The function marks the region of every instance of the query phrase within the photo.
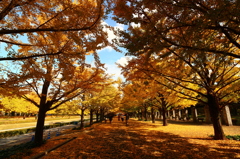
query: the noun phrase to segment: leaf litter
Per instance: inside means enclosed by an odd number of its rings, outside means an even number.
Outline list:
[[[27,159],[47,150],[73,137],[77,138],[54,150],[41,158],[44,159],[73,159],[77,158],[82,159],[92,159],[90,158],[99,159],[128,159],[151,159],[164,158],[169,159],[178,158],[193,158],[197,159],[218,158],[240,158],[240,142],[235,140],[214,140],[209,136],[213,134],[212,125],[203,124],[199,125],[189,124],[186,122],[177,122],[171,123],[167,126],[162,126],[161,122],[152,123],[149,121],[138,121],[135,119],[130,119],[127,127],[125,122],[118,121],[115,117],[111,125],[110,123],[97,123],[89,127],[82,130],[70,130],[59,136],[48,140],[42,146],[31,149],[31,154],[21,154],[23,159]],[[223,126],[224,132],[228,135],[238,135],[240,132],[240,126]],[[14,158],[17,156],[15,155],[10,158]]]

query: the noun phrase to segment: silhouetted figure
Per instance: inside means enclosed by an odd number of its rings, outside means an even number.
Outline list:
[[[106,116],[104,117],[105,123],[107,123],[107,117]]]
[[[109,116],[109,120],[111,124],[112,122],[113,116]]]
[[[124,115],[121,115],[121,119],[123,123],[124,120]]]
[[[127,114],[125,114],[126,118],[126,127],[128,124],[129,115]]]
[[[111,124],[113,118],[115,115],[116,114],[112,112],[110,113],[109,113],[106,115],[107,119],[108,117]]]

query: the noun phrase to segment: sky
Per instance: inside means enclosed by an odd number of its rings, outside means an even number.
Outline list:
[[[117,67],[116,63],[123,65],[127,63],[127,58],[123,55],[125,55],[125,53],[124,49],[120,49],[124,52],[120,52],[122,53],[116,51],[112,48],[111,47],[107,47],[103,49],[98,51],[97,52],[100,58],[101,63],[104,63],[106,68],[107,68],[107,73],[113,75],[113,79],[117,79],[119,76],[123,81],[124,79],[125,78],[121,75],[121,71],[120,68]],[[119,24],[114,21],[110,19],[107,19],[107,20],[103,22],[106,23],[111,26],[121,29],[126,29],[124,25]],[[108,34],[108,40],[111,41],[115,36],[112,31],[107,30]],[[93,63],[94,61],[93,56],[89,55],[91,56],[87,56],[86,61],[89,63]]]
[[[117,79],[119,76],[123,81],[124,79],[125,78],[121,75],[121,71],[120,68],[117,67],[116,63],[123,64],[121,65],[126,64],[127,61],[125,56],[124,56],[126,52],[123,48],[120,49],[124,52],[121,53],[116,51],[112,48],[111,47],[107,47],[103,49],[98,51],[97,52],[100,58],[101,63],[103,63],[105,64],[106,72],[111,75],[113,75],[113,79]],[[122,25],[117,23],[111,19],[108,19],[103,22],[111,26],[116,27],[123,30],[124,29],[126,29],[126,26]],[[0,53],[2,56],[6,56],[6,52],[4,48],[5,48],[6,45],[0,42]],[[88,55],[86,58],[87,63],[92,64],[94,63],[94,59],[92,55]],[[108,35],[108,40],[111,41],[115,36],[112,31],[108,30],[107,29]],[[24,42],[28,42],[27,41],[26,37],[21,37],[20,40]]]

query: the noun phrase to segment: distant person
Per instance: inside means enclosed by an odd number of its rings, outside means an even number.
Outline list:
[[[122,123],[124,120],[124,115],[122,113],[121,117]]]
[[[107,123],[107,117],[106,116],[104,117],[105,123]]]
[[[111,124],[112,122],[113,116],[109,116],[109,120]]]
[[[126,116],[126,125],[128,125],[129,116],[128,112],[125,116]]]
[[[122,114],[118,114],[118,121],[120,121],[121,115]]]
[[[111,121],[112,123],[113,118],[115,115],[115,113],[113,112],[108,113],[106,116],[109,120],[111,124]]]

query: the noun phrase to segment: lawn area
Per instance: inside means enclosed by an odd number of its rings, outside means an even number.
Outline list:
[[[127,158],[138,159],[155,159],[164,158],[168,159],[185,158],[183,159],[192,158],[196,159],[229,158],[240,158],[240,141],[232,140],[213,140],[208,136],[213,134],[213,130],[212,125],[200,124],[196,125],[185,122],[169,122],[169,126],[162,126],[161,121],[158,121],[154,124],[149,121],[138,121],[134,119],[130,119],[128,126],[123,122],[119,121],[115,117],[111,125],[110,123],[97,123],[90,127],[86,128],[83,130],[70,130],[63,135],[50,139],[43,145],[29,150],[24,155],[24,150],[20,155],[25,156],[26,159],[49,149],[65,141],[74,137],[75,138],[62,146],[50,152],[41,159],[51,159],[56,158],[60,159],[71,158],[93,158],[100,159],[104,158],[115,159]],[[223,126],[226,135],[236,135],[240,133],[240,126],[230,126],[232,127]],[[13,158],[17,156],[12,156]]]
[[[38,121],[34,118],[36,117],[26,117],[24,120],[23,117],[19,116],[21,117],[13,117],[15,118],[11,117],[7,118],[8,117],[2,118],[0,118],[0,125],[10,124],[23,123],[34,122]],[[59,120],[66,119],[80,119],[80,117],[78,116],[56,116],[50,117],[52,116],[47,116],[45,119],[45,121]],[[86,116],[88,117],[84,117],[88,119],[90,117]]]
[[[12,129],[16,128],[27,127],[35,127],[36,125],[37,119],[36,121],[34,117],[29,117],[24,119],[22,118],[0,118],[0,130]],[[70,118],[66,116],[65,117],[61,117],[60,116],[56,117],[46,117],[45,122],[45,124],[53,124],[55,122],[65,122],[76,121],[80,120],[80,117],[78,116],[70,117]],[[85,119],[89,119],[89,116],[86,116]]]

